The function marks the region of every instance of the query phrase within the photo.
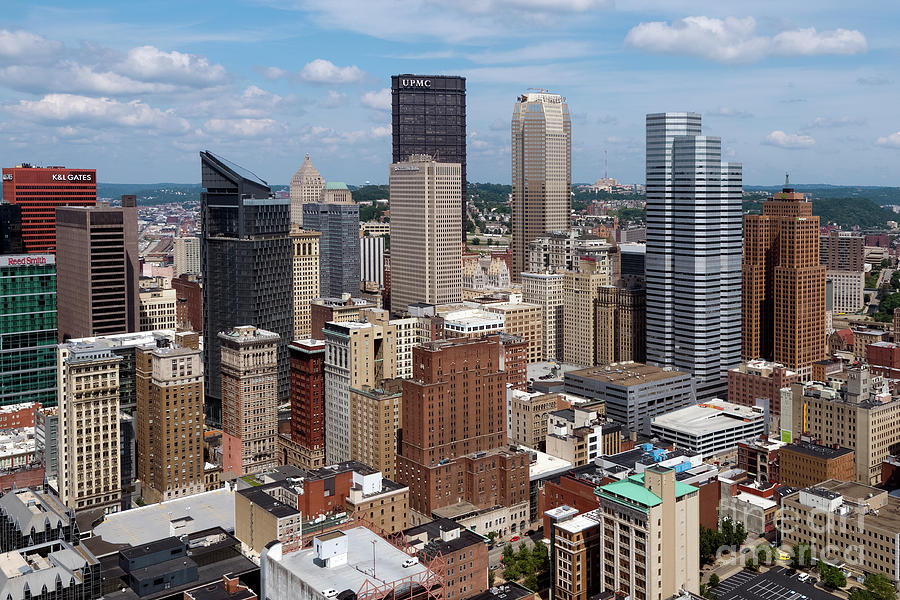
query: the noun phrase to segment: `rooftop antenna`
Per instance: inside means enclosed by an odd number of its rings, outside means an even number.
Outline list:
[[[604,179],[608,179],[608,162],[607,151],[608,150],[604,149]]]
[[[785,188],[787,188],[790,186],[789,181],[789,174],[790,173],[786,172],[785,177]]]

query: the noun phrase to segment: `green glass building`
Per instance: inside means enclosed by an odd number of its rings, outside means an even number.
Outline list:
[[[56,384],[57,371],[56,364],[57,320],[55,255],[50,254],[10,255],[0,255],[0,406],[29,402],[40,402],[45,406],[57,406]]]

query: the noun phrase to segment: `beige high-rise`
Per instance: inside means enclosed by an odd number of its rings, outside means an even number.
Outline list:
[[[278,422],[277,373],[277,346],[280,338],[278,334],[251,326],[237,326],[230,331],[218,333],[221,347],[222,385],[222,423],[225,469],[240,474],[264,472],[278,465],[276,442]]]
[[[70,343],[57,346],[58,374],[59,498],[70,508],[77,510],[102,508],[107,512],[118,512],[121,504],[120,427],[119,420],[119,366],[122,358],[111,351],[105,344],[87,343]]]
[[[459,214],[461,200],[461,166],[457,163],[440,163],[425,155],[412,155],[408,161],[392,164],[390,174],[391,253],[391,313],[404,314],[409,305],[419,302],[434,304],[449,304],[461,301],[462,269],[461,225]]]
[[[203,429],[203,368],[202,353],[199,348],[147,346],[136,350],[135,358],[136,380],[137,461],[138,477],[142,483],[142,497],[148,503],[154,503],[205,491]]]
[[[645,362],[645,339],[646,293],[644,288],[629,288],[614,286],[601,286],[598,290],[598,296],[596,310],[596,364],[606,364],[631,361],[638,362]]]
[[[319,275],[320,271],[319,244],[321,233],[317,231],[305,230],[297,226],[292,226],[290,234],[293,246],[293,281],[294,339],[300,339],[309,338],[311,334],[311,301],[320,297],[320,284]]]
[[[199,238],[195,237],[174,237],[173,264],[173,273],[174,277],[178,277],[182,274],[200,274],[200,243]]]
[[[305,159],[299,170],[293,176],[290,184],[291,216],[291,224],[301,226],[303,221],[302,208],[304,203],[321,202],[326,181],[312,164],[307,153]]]
[[[563,324],[565,333],[564,338],[563,358],[565,362],[588,366],[594,366],[596,358],[596,309],[600,286],[610,285],[609,271],[603,269],[600,263],[590,260],[580,260],[578,271],[566,271],[564,281],[564,315]]]
[[[402,379],[387,380],[376,388],[365,386],[360,389],[350,388],[351,421],[351,458],[382,472],[385,478],[396,480],[396,454],[398,446],[398,431],[402,425]]]
[[[522,272],[527,270],[528,245],[531,240],[546,233],[568,229],[571,199],[571,123],[568,106],[561,95],[540,92],[521,95],[514,108],[511,125],[512,187],[511,215],[513,266],[511,275],[513,282],[518,282]]]
[[[552,360],[561,360],[563,356],[564,285],[565,273],[536,273],[526,272],[521,274],[521,280],[524,302],[542,306],[543,322],[544,358]]]
[[[173,330],[177,329],[177,291],[173,289],[162,289],[139,293],[139,307],[140,331],[152,331],[164,329]]]

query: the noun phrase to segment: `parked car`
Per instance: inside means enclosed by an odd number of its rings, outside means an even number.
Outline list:
[[[520,536],[516,535],[517,536],[513,536],[510,540],[511,542],[515,542],[520,540]]]
[[[402,564],[403,568],[406,568],[411,567],[417,564],[418,564],[418,560],[413,558],[410,558],[405,560]]]

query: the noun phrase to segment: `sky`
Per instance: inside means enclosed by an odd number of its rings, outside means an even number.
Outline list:
[[[703,134],[722,137],[725,160],[742,162],[746,185],[779,185],[788,171],[793,182],[900,186],[900,111],[897,106],[900,89],[900,3],[892,1],[798,0],[150,0],[139,2],[112,0],[3,0],[0,39],[0,165],[27,163],[97,169],[101,183],[199,182],[199,151],[208,149],[241,164],[272,184],[287,184],[307,153],[327,181],[386,183],[391,155],[389,76],[401,73],[464,75],[467,79],[467,169],[470,182],[510,182],[509,122],[517,95],[535,87],[565,95],[573,118],[573,182],[590,182],[604,176],[604,152],[610,176],[627,183],[644,183],[644,115],[651,112],[694,111],[703,114]]]

